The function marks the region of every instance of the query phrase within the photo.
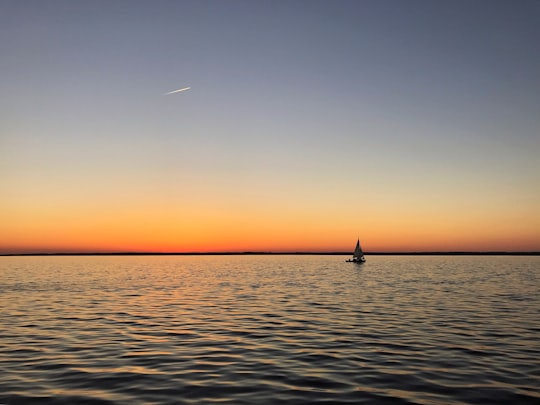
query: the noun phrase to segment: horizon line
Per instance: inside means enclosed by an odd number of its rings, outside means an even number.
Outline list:
[[[293,252],[289,251],[235,251],[183,252],[124,251],[118,251],[116,252],[38,252],[16,253],[0,253],[0,256],[153,256],[200,256],[209,255],[213,256],[224,255],[351,255],[352,253],[348,251],[297,251]],[[404,252],[381,251],[377,252],[364,252],[364,255],[457,255],[498,255],[521,256],[540,256],[540,251],[416,251]]]

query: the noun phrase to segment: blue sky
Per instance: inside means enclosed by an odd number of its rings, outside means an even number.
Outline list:
[[[66,203],[79,204],[87,198],[95,202],[83,214],[99,216],[106,205],[112,217],[127,203],[169,211],[187,202],[226,216],[258,205],[286,231],[292,219],[306,214],[320,236],[314,243],[322,246],[328,234],[355,238],[358,232],[384,228],[396,239],[412,237],[403,230],[412,223],[441,222],[417,241],[419,249],[427,236],[447,232],[448,222],[464,213],[472,227],[493,228],[524,241],[523,247],[540,249],[539,219],[540,149],[540,1],[493,1],[20,1],[0,0],[0,56],[2,98],[0,102],[0,166],[10,233],[23,234],[18,224],[29,218],[55,217],[62,223]],[[191,90],[168,96],[162,94],[188,85]],[[262,212],[248,214],[248,222],[257,221]],[[384,247],[383,236],[376,236],[374,247]],[[500,240],[492,245],[499,248],[510,241]],[[39,211],[39,200],[49,208]],[[502,220],[511,227],[494,226]]]

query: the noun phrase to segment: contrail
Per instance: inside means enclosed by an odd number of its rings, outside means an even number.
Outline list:
[[[180,92],[185,91],[190,89],[192,87],[186,87],[184,88],[183,88],[169,92],[164,94],[165,95],[169,95],[171,94]]]

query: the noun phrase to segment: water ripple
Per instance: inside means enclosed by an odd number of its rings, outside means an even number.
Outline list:
[[[94,257],[0,258],[0,369],[0,403],[5,404],[273,404],[360,404],[364,403],[443,404],[540,403],[540,387],[539,257],[373,257],[362,268],[351,266],[336,256],[226,256],[222,257]]]

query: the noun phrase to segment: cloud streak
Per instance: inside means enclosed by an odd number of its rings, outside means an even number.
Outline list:
[[[185,91],[191,89],[191,87],[186,87],[184,88],[179,89],[163,94],[164,95],[168,95],[176,93]]]

